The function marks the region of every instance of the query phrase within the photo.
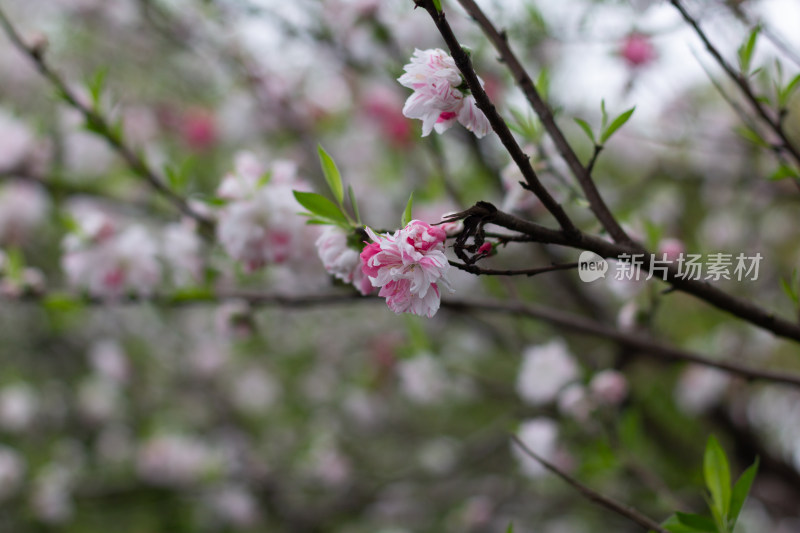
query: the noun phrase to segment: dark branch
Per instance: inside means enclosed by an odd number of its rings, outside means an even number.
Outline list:
[[[425,9],[430,15],[447,45],[456,64],[463,76],[474,98],[479,109],[484,112],[493,129],[519,168],[531,190],[558,222],[564,231],[571,233],[578,231],[571,220],[558,202],[553,198],[540,181],[530,162],[529,156],[524,153],[504,120],[500,115],[482,87],[479,79],[473,68],[470,57],[464,50],[454,34],[442,11],[438,13],[431,0],[414,0],[416,5]]]
[[[537,319],[573,333],[584,334],[607,339],[636,350],[636,355],[671,361],[687,362],[716,368],[749,380],[764,380],[800,387],[800,376],[784,371],[774,371],[758,369],[735,363],[710,359],[688,351],[666,345],[644,335],[623,332],[596,321],[549,307],[493,300],[461,299],[446,299],[441,302],[441,308],[456,311],[487,311]],[[292,296],[271,294],[252,290],[220,290],[215,291],[175,294],[155,294],[148,296],[132,296],[104,300],[99,298],[61,293],[51,295],[27,293],[15,298],[8,295],[0,296],[0,300],[7,302],[16,301],[34,303],[46,302],[52,297],[62,299],[67,298],[81,304],[92,306],[104,306],[137,305],[145,302],[166,307],[183,307],[212,304],[232,300],[243,300],[255,307],[272,307],[300,309],[342,305],[379,303],[381,299],[375,296],[364,297],[355,292],[348,292]]]
[[[499,52],[501,60],[509,69],[551,138],[560,154],[577,180],[586,197],[592,211],[605,229],[617,243],[631,244],[632,240],[621,227],[602,198],[591,177],[590,170],[584,167],[576,154],[556,123],[552,112],[537,90],[534,83],[509,46],[505,33],[500,33],[473,0],[457,0],[475,20]]]
[[[528,236],[538,243],[561,245],[577,249],[591,251],[605,258],[617,258],[626,254],[642,255],[643,267],[647,272],[652,265],[650,260],[653,255],[636,246],[628,246],[607,241],[600,238],[582,233],[571,234],[558,230],[551,229],[497,210],[494,206],[485,202],[480,202],[470,209],[452,216],[450,220],[462,218],[475,217],[480,219],[482,224],[493,224]],[[783,319],[745,299],[731,295],[706,282],[682,277],[675,266],[671,264],[666,273],[666,281],[675,289],[692,295],[720,309],[782,337],[800,341],[800,324]]]
[[[578,263],[561,264],[557,264],[549,266],[530,269],[514,270],[491,269],[478,267],[477,265],[464,264],[453,261],[449,261],[450,265],[461,270],[477,275],[506,276],[525,276],[529,277],[545,273],[557,271],[573,269],[578,267]]]
[[[771,117],[751,87],[747,77],[739,73],[724,59],[719,51],[710,41],[705,32],[701,29],[697,20],[689,14],[682,4],[680,0],[670,0],[671,4],[678,10],[684,19],[693,29],[714,59],[731,79],[740,89],[758,115],[781,140],[781,148],[791,155],[795,162],[800,168],[800,151],[789,139],[783,127],[779,118]]]
[[[574,488],[583,496],[587,499],[635,523],[649,531],[656,531],[660,533],[669,533],[666,529],[650,518],[644,515],[635,509],[624,505],[616,501],[589,488],[570,476],[560,469],[534,452],[529,448],[515,435],[511,435],[511,439],[524,453],[532,458],[542,465],[547,470],[555,474]]]

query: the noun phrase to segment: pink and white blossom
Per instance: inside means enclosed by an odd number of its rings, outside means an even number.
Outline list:
[[[0,427],[6,432],[23,432],[31,427],[39,411],[39,397],[32,386],[24,382],[20,382],[7,385],[0,389]]]
[[[618,371],[612,369],[608,369],[595,374],[588,386],[592,396],[598,403],[612,406],[619,405],[627,397],[629,390],[629,386],[627,380],[623,374]]]
[[[136,471],[140,478],[149,483],[162,486],[185,486],[194,484],[210,474],[220,470],[222,458],[218,451],[200,439],[180,434],[164,434],[152,437],[140,445],[136,455]]]
[[[369,280],[362,270],[359,252],[348,246],[346,232],[337,226],[328,226],[319,237],[316,242],[317,252],[327,272],[336,278],[353,285],[363,296],[373,292],[373,287]]]
[[[417,315],[431,317],[438,311],[441,296],[439,284],[452,291],[447,275],[449,265],[444,249],[445,233],[442,229],[414,219],[406,227],[391,234],[376,235],[369,227],[366,232],[374,242],[367,245],[361,253],[362,270],[373,286],[381,288],[379,295],[386,298],[388,307],[396,313],[408,312]]]
[[[544,417],[538,417],[527,420],[521,424],[517,432],[517,437],[527,448],[546,460],[553,462],[558,456],[558,426],[554,420]],[[545,476],[548,471],[537,461],[517,445],[512,442],[512,453],[516,458],[523,473],[532,478],[539,478]]]
[[[20,245],[25,243],[30,237],[32,233],[44,220],[48,210],[49,202],[43,190],[38,185],[22,181],[13,181],[0,188],[0,244],[9,244]]]
[[[0,146],[2,146],[2,150],[0,150],[0,170],[7,171],[17,170],[24,165],[33,152],[35,144],[35,138],[30,128],[5,110],[0,109]]]
[[[589,418],[593,409],[592,399],[589,396],[585,387],[578,383],[572,383],[565,388],[558,394],[557,405],[559,412],[564,415],[569,416],[580,422],[586,422]]]
[[[306,225],[304,219],[297,214],[302,209],[295,199],[292,190],[308,189],[307,185],[296,176],[296,166],[290,161],[277,161],[273,163],[268,182],[264,184],[266,171],[252,155],[244,153],[237,157],[235,170],[225,176],[217,191],[218,196],[229,202],[218,212],[217,239],[231,258],[243,263],[247,271],[254,271],[268,264],[283,264],[293,261],[303,261],[316,237],[317,230]]]
[[[192,220],[185,220],[182,222],[169,225],[163,230],[161,252],[162,256],[170,268],[173,281],[178,287],[200,282],[202,275],[204,263],[202,256],[203,243],[196,231],[196,223]]]
[[[4,501],[17,492],[23,484],[26,470],[26,463],[24,457],[18,453],[15,449],[4,445],[0,445],[0,501]]]
[[[122,231],[117,230],[115,222],[102,212],[92,210],[76,214],[77,230],[66,236],[63,242],[64,254],[61,262],[68,279],[73,286],[84,289],[94,296],[113,298],[119,297],[129,292],[146,295],[151,293],[161,280],[161,266],[158,260],[158,245],[143,226],[133,225]]]
[[[464,82],[453,58],[440,49],[417,50],[412,57],[411,62],[404,67],[405,73],[397,80],[404,86],[414,90],[413,94],[408,98],[403,108],[403,113],[406,117],[422,120],[422,136],[428,136],[434,129],[441,134],[457,122],[461,124],[480,138],[486,135],[491,128],[487,118],[477,106],[474,97],[463,88]]]
[[[559,338],[543,345],[531,346],[525,350],[521,367],[517,377],[517,391],[524,401],[532,405],[539,405],[553,401],[561,389],[579,377],[579,368],[564,341]]]

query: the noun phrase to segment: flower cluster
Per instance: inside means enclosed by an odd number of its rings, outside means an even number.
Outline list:
[[[37,185],[19,180],[15,180],[0,187],[0,244],[6,244],[20,245],[26,242],[41,223],[45,220],[49,207],[49,201],[43,190]]]
[[[373,292],[373,287],[369,280],[362,270],[359,252],[348,246],[346,231],[336,226],[328,226],[316,241],[317,252],[327,272],[337,278],[356,287],[363,296]]]
[[[374,242],[367,245],[361,253],[362,270],[374,287],[380,287],[379,296],[386,298],[388,307],[396,313],[409,312],[416,315],[431,317],[435,315],[440,305],[440,284],[452,292],[447,276],[449,265],[444,249],[445,233],[442,229],[414,219],[406,227],[391,234],[376,235],[369,227],[366,232]]]
[[[422,136],[428,136],[434,128],[439,133],[443,133],[457,121],[480,138],[486,135],[490,130],[490,125],[486,117],[476,104],[475,98],[466,91],[464,83],[452,57],[440,49],[429,49],[423,51],[416,49],[410,63],[404,66],[405,73],[397,80],[404,86],[415,91],[407,100],[402,111],[406,117],[422,120]]]
[[[254,271],[268,264],[282,264],[294,259],[301,260],[306,252],[303,242],[313,242],[316,233],[297,214],[301,207],[294,198],[292,189],[303,190],[308,188],[296,175],[296,166],[290,161],[274,161],[269,176],[251,153],[241,153],[237,158],[234,171],[225,176],[217,191],[217,195],[228,202],[220,211],[216,237],[227,253],[236,260],[242,262],[248,271]]]
[[[158,247],[156,242],[142,226],[134,225],[122,231],[118,230],[113,220],[102,212],[91,210],[76,213],[77,230],[65,237],[63,244],[65,253],[62,259],[62,266],[71,284],[87,289],[93,295],[107,297],[118,297],[129,291],[141,294],[149,294],[161,280],[161,266],[157,259]]]

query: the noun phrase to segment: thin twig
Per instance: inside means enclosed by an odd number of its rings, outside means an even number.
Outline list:
[[[486,116],[493,129],[519,168],[531,190],[558,222],[564,231],[571,233],[577,232],[577,229],[562,207],[550,194],[542,184],[530,162],[530,158],[523,152],[503,118],[499,114],[483,88],[467,54],[454,34],[443,12],[438,12],[431,0],[414,0],[415,5],[424,8],[430,15],[448,47],[457,67],[461,72],[476,102],[477,106]]]
[[[656,531],[660,533],[670,533],[656,522],[635,509],[620,503],[613,499],[597,492],[584,485],[557,467],[534,452],[521,441],[517,436],[512,434],[511,438],[515,445],[519,447],[524,453],[538,462],[546,469],[559,477],[574,488],[583,496],[587,499],[629,520],[649,531]]]
[[[728,95],[721,83],[715,79],[710,71],[693,50],[693,54],[706,74],[709,80],[723,99],[734,111],[742,123],[759,137],[763,138],[756,123],[751,118],[732,97]],[[784,153],[780,145],[769,145],[769,146],[781,165],[789,165]],[[800,187],[800,182],[797,178],[793,178],[796,187]]]
[[[676,361],[688,362],[719,369],[732,374],[738,375],[748,380],[763,380],[800,386],[800,375],[794,374],[781,370],[765,370],[731,362],[710,359],[691,352],[663,344],[652,338],[641,334],[624,332],[591,319],[558,310],[548,306],[488,300],[464,299],[446,299],[442,301],[442,308],[469,311],[474,310],[510,314],[516,316],[525,316],[546,322],[563,329],[573,334],[583,334],[608,339],[635,350],[634,355]]]
[[[487,311],[537,319],[573,333],[588,335],[607,339],[636,350],[635,355],[670,361],[686,362],[716,368],[749,380],[762,380],[800,387],[800,375],[785,371],[773,371],[754,368],[736,363],[714,360],[688,351],[662,344],[656,340],[640,334],[624,332],[597,321],[544,306],[495,300],[461,299],[443,299],[440,307],[454,311]],[[144,296],[129,296],[111,299],[74,295],[66,293],[28,293],[15,298],[8,295],[0,295],[0,300],[7,302],[46,302],[52,299],[70,299],[78,303],[91,306],[116,306],[137,305],[145,302],[166,307],[183,307],[213,304],[233,300],[243,300],[255,307],[272,307],[300,309],[356,304],[373,304],[383,301],[375,296],[364,297],[355,292],[287,296],[252,290],[220,290],[214,291],[177,294],[155,294]]]
[[[486,224],[493,224],[528,236],[538,243],[561,245],[577,249],[591,251],[605,258],[614,258],[619,259],[625,256],[636,256],[642,259],[642,267],[649,272],[653,264],[650,260],[657,257],[636,246],[628,246],[612,242],[580,232],[573,234],[545,227],[498,210],[489,203],[480,202],[471,208],[454,216],[457,218],[476,217]],[[731,295],[704,281],[683,277],[675,266],[671,264],[667,269],[664,281],[672,285],[674,289],[690,294],[720,309],[780,336],[800,341],[800,324],[783,319],[745,299]]]
[[[706,47],[710,54],[731,79],[735,82],[758,115],[781,140],[781,148],[790,154],[800,168],[800,151],[789,139],[779,119],[771,117],[751,87],[748,79],[743,75],[739,73],[724,59],[719,51],[711,42],[705,33],[700,27],[698,21],[687,12],[680,0],[670,0],[671,4],[678,10],[684,19],[692,28]]]
[[[33,62],[42,76],[47,79],[64,101],[83,115],[87,123],[92,126],[93,131],[105,139],[110,146],[121,156],[131,170],[146,181],[154,189],[180,210],[184,214],[198,221],[203,233],[208,236],[213,234],[213,221],[193,209],[186,200],[168,187],[165,180],[155,172],[139,154],[125,142],[122,136],[99,111],[85,104],[50,66],[45,59],[43,50],[26,44],[19,33],[0,7],[0,24],[15,47]]]
[[[577,155],[556,123],[552,112],[537,90],[533,81],[509,46],[506,34],[498,31],[493,24],[473,0],[458,0],[461,5],[478,24],[497,50],[502,61],[509,69],[554,143],[558,151],[569,167],[584,193],[592,211],[605,229],[616,242],[629,244],[633,242],[616,220],[600,194],[592,178],[589,170],[582,165]]]
[[[580,265],[576,262],[567,264],[556,264],[549,266],[530,269],[512,270],[491,269],[478,267],[477,265],[471,265],[460,263],[453,261],[449,261],[450,265],[461,270],[477,275],[504,276],[525,276],[530,277],[540,274],[577,268]]]
[[[586,171],[590,176],[598,159],[600,154],[604,147],[603,145],[595,144],[592,156],[586,168]]]

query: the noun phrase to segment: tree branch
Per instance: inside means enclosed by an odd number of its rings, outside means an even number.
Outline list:
[[[652,266],[651,261],[654,255],[637,246],[629,246],[610,242],[581,232],[571,234],[558,230],[551,229],[497,210],[493,205],[486,202],[480,202],[470,209],[452,216],[450,220],[473,216],[481,218],[481,224],[493,224],[531,237],[534,241],[546,244],[556,244],[578,249],[591,251],[605,258],[619,258],[627,254],[641,256],[644,269],[649,272]],[[720,309],[782,337],[800,341],[800,324],[783,319],[745,299],[731,295],[706,282],[682,277],[674,265],[670,265],[667,269],[665,279],[673,288],[692,295]]]
[[[184,214],[198,221],[203,234],[207,236],[213,235],[213,221],[193,209],[183,197],[177,194],[168,187],[165,180],[155,172],[141,156],[125,142],[122,136],[99,111],[85,104],[50,66],[44,58],[44,50],[27,44],[0,7],[0,24],[15,47],[33,62],[42,76],[47,79],[64,101],[81,113],[94,132],[105,139],[110,146],[119,154],[134,173],[144,179],[148,184],[176,207]]]
[[[477,4],[472,0],[458,0],[461,5],[478,24],[500,54],[501,61],[506,64],[554,143],[558,151],[569,167],[584,193],[592,211],[608,233],[617,243],[632,244],[632,240],[618,223],[603,199],[591,177],[591,170],[584,167],[557,124],[551,110],[538,92],[532,79],[509,46],[506,34],[499,32]]]
[[[416,6],[424,8],[430,15],[447,45],[454,60],[475,99],[478,108],[483,111],[495,132],[519,168],[531,190],[554,217],[565,232],[574,233],[578,231],[569,217],[558,202],[553,198],[540,181],[530,162],[529,157],[523,152],[503,118],[499,114],[484,90],[477,75],[474,70],[469,56],[464,50],[454,34],[443,12],[438,12],[430,0],[413,0]]]
[[[660,533],[670,533],[656,522],[633,508],[620,503],[607,496],[603,495],[584,485],[557,467],[534,452],[521,441],[517,436],[512,434],[511,438],[515,445],[519,447],[524,453],[538,462],[546,469],[559,477],[574,488],[583,496],[587,499],[637,524],[648,531],[656,531]]]
[[[607,339],[636,350],[636,355],[671,361],[687,362],[716,368],[749,380],[762,380],[800,387],[800,375],[780,370],[773,371],[754,368],[741,364],[710,359],[688,351],[666,345],[644,335],[624,332],[590,319],[544,306],[494,300],[464,299],[444,299],[441,303],[441,308],[456,311],[488,311],[537,319],[568,331]],[[114,306],[135,305],[145,302],[166,307],[182,307],[211,304],[232,300],[243,300],[255,307],[274,307],[300,309],[341,305],[378,303],[382,300],[376,296],[364,297],[355,292],[347,292],[291,296],[274,294],[253,290],[221,290],[206,291],[153,294],[148,296],[130,296],[111,299],[74,295],[67,293],[27,293],[15,298],[8,295],[0,295],[0,300],[44,303],[66,299],[90,306]]]
[[[713,58],[740,89],[758,115],[781,140],[781,148],[790,154],[799,168],[800,166],[800,150],[791,143],[779,119],[771,117],[752,89],[747,78],[738,72],[724,59],[719,51],[710,41],[705,32],[701,29],[697,20],[689,14],[682,4],[680,0],[670,0],[671,4],[678,10],[684,19],[692,28],[701,40]]]
[[[504,276],[524,276],[531,277],[536,275],[555,271],[568,270],[573,269],[578,267],[579,263],[557,264],[549,266],[529,269],[513,270],[491,269],[478,267],[477,265],[464,264],[453,261],[449,261],[450,265],[461,270],[477,275]]]

